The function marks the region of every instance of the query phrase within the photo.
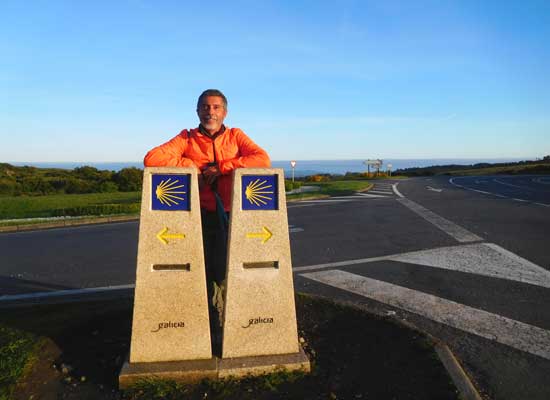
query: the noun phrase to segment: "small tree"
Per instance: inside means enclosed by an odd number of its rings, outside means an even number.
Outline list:
[[[143,174],[143,170],[133,167],[124,168],[114,175],[113,179],[118,186],[119,190],[124,192],[133,191],[140,191],[142,186]]]

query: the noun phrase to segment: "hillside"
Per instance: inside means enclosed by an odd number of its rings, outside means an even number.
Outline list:
[[[484,175],[507,174],[515,175],[516,174],[550,174],[550,156],[546,156],[540,160],[489,164],[491,163],[481,163],[469,165],[436,165],[427,167],[398,169],[393,173],[396,175],[402,175],[411,177],[416,176],[451,175]]]

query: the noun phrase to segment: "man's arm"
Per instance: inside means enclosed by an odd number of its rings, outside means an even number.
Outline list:
[[[221,174],[226,174],[237,168],[255,167],[260,168],[269,168],[271,165],[270,159],[267,153],[250,139],[246,134],[239,129],[235,129],[235,134],[240,156],[236,158],[228,160],[219,161],[219,170]]]
[[[169,141],[161,145],[154,148],[147,153],[144,159],[144,165],[147,167],[191,167],[196,166],[192,160],[183,156],[187,146],[186,136],[188,131],[184,130],[182,132]]]

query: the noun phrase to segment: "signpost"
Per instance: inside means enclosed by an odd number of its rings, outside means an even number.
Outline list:
[[[292,160],[294,161],[290,161],[290,162],[292,169],[292,182],[294,182],[294,174],[296,163],[296,161]]]
[[[387,166],[388,175],[391,177],[392,164],[390,163],[388,163]]]
[[[364,161],[364,163],[367,167],[367,172],[370,177],[370,167],[371,165],[375,167],[377,171],[377,175],[378,174],[383,162],[381,159],[371,159]]]

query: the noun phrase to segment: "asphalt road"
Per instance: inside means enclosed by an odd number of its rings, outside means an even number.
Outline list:
[[[550,177],[487,177],[465,178],[421,178],[402,181],[377,182],[370,195],[290,204],[288,210],[296,289],[358,304],[373,311],[408,321],[445,341],[463,362],[466,369],[492,398],[515,399],[549,399],[550,393],[547,378],[550,374],[550,254],[546,249],[550,241]],[[137,242],[137,223],[132,222],[0,235],[0,295],[75,288],[124,285],[134,283]]]

